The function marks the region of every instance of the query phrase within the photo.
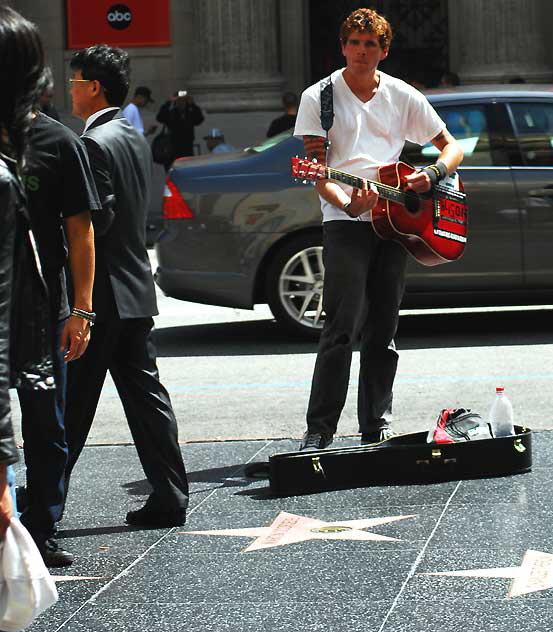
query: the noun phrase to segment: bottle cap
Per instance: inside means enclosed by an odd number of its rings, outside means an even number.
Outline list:
[[[504,392],[504,387],[496,387],[496,393],[503,392]]]

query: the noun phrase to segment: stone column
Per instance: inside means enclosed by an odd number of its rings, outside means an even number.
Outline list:
[[[285,80],[285,90],[295,91],[298,95],[309,85],[310,73],[309,7],[308,0],[280,0],[280,33],[282,73]]]
[[[194,49],[195,61],[195,71],[189,79],[189,85],[201,106],[209,112],[230,112],[279,109],[283,82],[279,67],[278,32],[278,10],[277,0],[193,0],[195,41]]]
[[[54,99],[55,107],[60,111],[69,107],[69,101],[66,70],[64,60],[64,45],[65,35],[64,30],[65,18],[64,14],[65,8],[63,0],[53,0],[49,2],[37,2],[33,0],[13,0],[7,3],[26,18],[36,23],[39,28],[46,56],[46,61],[51,67],[53,73],[55,86]]]
[[[497,0],[493,2],[478,0],[449,0],[450,56],[450,68],[459,74],[462,83],[505,82],[515,76],[522,76],[527,83],[552,81],[553,73],[548,63],[548,55],[545,44],[545,14],[543,0]]]

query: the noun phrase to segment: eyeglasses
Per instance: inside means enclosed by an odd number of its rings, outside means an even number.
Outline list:
[[[90,82],[95,80],[77,79],[71,78],[67,81],[69,81],[69,83],[82,82]]]

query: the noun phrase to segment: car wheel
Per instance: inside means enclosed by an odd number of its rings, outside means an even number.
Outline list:
[[[321,237],[314,234],[309,235],[300,235],[289,241],[278,251],[269,268],[267,276],[267,299],[271,310],[276,320],[289,331],[309,338],[318,338],[324,322],[324,316],[322,300],[324,272]]]

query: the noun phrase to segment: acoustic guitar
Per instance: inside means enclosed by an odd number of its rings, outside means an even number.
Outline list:
[[[432,266],[457,260],[463,255],[467,240],[468,209],[463,185],[457,173],[451,174],[432,188],[430,192],[423,194],[418,194],[406,188],[405,177],[417,170],[405,163],[399,162],[378,168],[378,182],[345,173],[319,163],[292,156],[291,173],[296,178],[314,181],[329,179],[342,182],[358,189],[368,189],[372,183],[379,194],[378,202],[370,212],[374,230],[380,238],[397,240],[417,261],[426,266]]]

